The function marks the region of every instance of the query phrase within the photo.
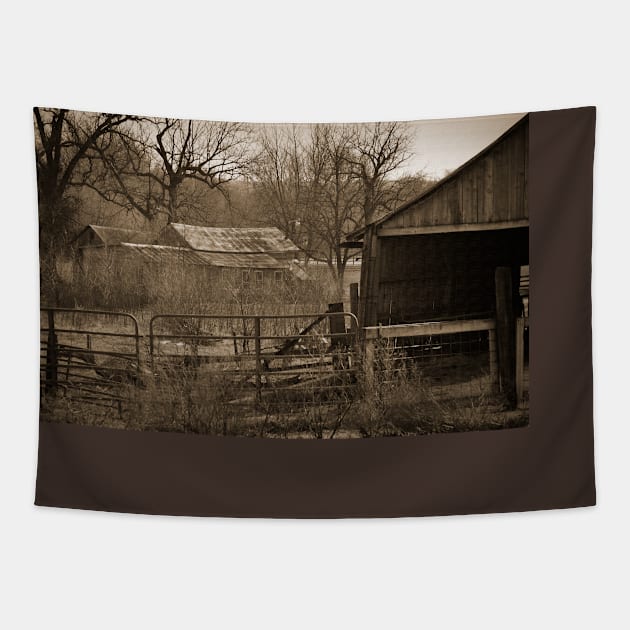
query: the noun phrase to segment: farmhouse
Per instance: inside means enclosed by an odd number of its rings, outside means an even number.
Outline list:
[[[193,270],[209,282],[234,285],[249,285],[256,288],[264,288],[282,283],[291,278],[305,279],[307,274],[295,263],[299,249],[276,228],[219,228],[171,223],[156,236],[144,231],[89,225],[75,238],[80,262],[84,271],[110,269],[117,274],[123,273],[140,275],[166,270]]]
[[[495,269],[510,268],[513,305],[517,314],[522,311],[519,285],[526,286],[519,277],[529,264],[528,245],[529,220],[527,197],[528,146],[528,116],[524,116],[500,137],[463,165],[415,199],[369,225],[365,229],[349,235],[349,244],[362,244],[363,252],[359,305],[359,318],[362,326],[388,325],[443,320],[495,317]]]

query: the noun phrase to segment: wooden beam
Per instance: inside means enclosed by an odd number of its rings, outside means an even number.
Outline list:
[[[505,396],[510,408],[515,408],[517,403],[516,380],[516,319],[514,305],[514,288],[512,267],[497,267],[495,273],[495,288],[497,323],[497,344],[500,382],[500,389]]]
[[[394,228],[380,227],[378,230],[378,237],[409,236],[440,233],[446,233],[469,232],[523,228],[529,226],[529,219],[521,219],[508,221],[487,223],[461,224],[450,224],[415,227],[400,227]]]
[[[476,319],[474,320],[460,320],[406,324],[386,326],[374,326],[364,328],[365,338],[369,340],[381,338],[411,337],[444,334],[454,334],[458,333],[482,331],[487,330],[495,330],[496,324],[494,319]]]
[[[350,301],[350,311],[358,320],[359,308],[359,287],[358,283],[352,283],[349,285]],[[356,332],[356,322],[354,318],[351,318],[351,323],[350,327],[353,332]]]
[[[376,318],[378,295],[378,288],[380,280],[378,276],[379,264],[379,241],[375,231],[375,225],[367,225],[362,255],[361,280],[359,298],[359,324],[362,327],[376,324]]]

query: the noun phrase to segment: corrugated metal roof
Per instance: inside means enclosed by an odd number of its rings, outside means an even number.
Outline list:
[[[147,261],[163,264],[179,264],[206,265],[218,267],[253,269],[291,269],[291,265],[287,262],[276,259],[265,253],[247,254],[195,251],[187,248],[161,245],[150,245],[126,243],[120,243],[124,250],[138,256]]]
[[[148,244],[154,242],[154,237],[149,233],[138,230],[123,228],[101,226],[90,224],[85,229],[92,229],[105,245],[118,245],[122,243],[143,243]]]
[[[230,253],[278,253],[299,252],[298,247],[277,228],[225,228],[185,225],[178,223],[172,223],[167,228],[175,231],[185,244],[195,250]]]

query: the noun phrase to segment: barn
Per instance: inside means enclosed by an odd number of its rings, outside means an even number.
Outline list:
[[[180,270],[198,275],[203,281],[233,286],[249,285],[253,288],[267,288],[280,285],[290,279],[305,279],[306,275],[296,262],[299,249],[277,228],[220,228],[173,223],[166,226],[157,236],[145,231],[94,225],[87,225],[75,239],[80,264],[86,273],[108,270],[113,274],[140,277],[152,276],[165,270]]]
[[[527,194],[529,118],[525,115],[491,144],[418,197],[349,236],[348,246],[362,245],[362,263],[357,315],[363,329],[367,356],[373,355],[375,340],[387,338],[429,354],[487,353],[490,378],[506,396],[511,406],[525,404],[529,291],[529,220]]]
[[[514,305],[520,311],[519,285],[529,265],[528,242],[529,223],[527,197],[528,146],[528,118],[527,114],[487,147],[418,197],[352,235],[349,240],[362,242],[363,256],[359,303],[359,319],[363,326],[387,325],[429,321],[494,317],[496,307],[495,272],[498,267],[511,269]]]
[[[277,228],[226,228],[188,225],[179,223],[171,223],[162,230],[157,239],[158,245],[188,250],[211,267],[221,270],[222,277],[231,283],[239,282],[257,287],[269,287],[291,277],[306,278],[306,273],[296,264],[300,249]]]
[[[84,269],[105,264],[112,259],[112,253],[124,243],[141,243],[146,244],[155,242],[155,238],[150,234],[142,230],[89,224],[83,228],[71,242],[77,254],[79,262]]]

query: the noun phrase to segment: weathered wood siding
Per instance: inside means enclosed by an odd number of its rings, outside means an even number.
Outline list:
[[[367,303],[370,324],[396,324],[457,317],[471,318],[492,316],[495,308],[494,273],[497,266],[519,267],[528,262],[528,228],[380,238],[378,253],[378,281],[373,299]]]
[[[472,160],[428,194],[395,214],[380,225],[381,229],[470,224],[499,223],[528,219],[527,188],[528,154],[528,119],[526,116],[485,153]]]
[[[528,153],[528,119],[527,115],[490,146],[418,199],[401,208],[389,218],[368,227],[364,235],[363,260],[359,309],[360,321],[363,326],[383,325],[453,318],[491,317],[495,309],[494,273],[498,266],[507,266],[514,270],[517,288],[519,266],[528,264],[529,235],[527,189]]]

